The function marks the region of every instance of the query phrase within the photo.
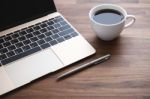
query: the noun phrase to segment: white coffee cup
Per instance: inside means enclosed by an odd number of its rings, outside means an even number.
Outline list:
[[[126,11],[126,10],[121,7],[117,5],[111,4],[102,4],[100,5],[99,5],[91,9],[89,13],[89,17],[90,19],[91,25],[93,29],[99,38],[103,40],[108,41],[112,40],[119,36],[123,29],[128,27],[134,24],[136,20],[135,16],[133,15],[128,15]],[[120,22],[113,24],[104,24],[97,22],[93,19],[93,17],[97,11],[102,10],[104,9],[110,9],[115,10],[121,13],[124,16],[124,20],[123,18]],[[130,22],[126,23],[127,18],[128,19],[131,19]]]

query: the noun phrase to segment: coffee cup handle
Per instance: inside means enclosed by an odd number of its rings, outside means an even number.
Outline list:
[[[124,28],[127,28],[134,24],[136,20],[136,17],[133,15],[127,15],[126,20],[131,19],[131,21],[130,22],[126,24]]]

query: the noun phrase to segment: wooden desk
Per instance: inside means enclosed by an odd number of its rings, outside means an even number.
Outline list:
[[[76,27],[87,40],[95,47],[97,51],[96,55],[94,55],[69,67],[58,72],[47,76],[36,81],[28,85],[10,93],[1,98],[8,99],[79,99],[94,99],[92,98],[101,99],[150,99],[150,1],[148,0],[55,0],[59,12],[60,12],[70,21],[72,25]],[[106,42],[99,40],[93,32],[90,26],[88,15],[88,13],[91,8],[100,3],[112,3],[119,4],[127,10],[129,14],[134,14],[137,18],[136,24],[133,26],[123,31],[120,38],[110,42]],[[112,58],[108,61],[104,63],[88,69],[71,77],[60,82],[56,82],[56,77],[62,73],[77,66],[87,62],[100,56],[106,53],[112,53]]]

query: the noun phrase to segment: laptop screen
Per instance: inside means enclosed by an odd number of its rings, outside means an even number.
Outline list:
[[[33,20],[33,19],[41,17],[46,15],[50,13],[56,12],[56,10],[53,0],[0,0],[0,31],[10,28],[15,26],[26,22],[29,21]]]

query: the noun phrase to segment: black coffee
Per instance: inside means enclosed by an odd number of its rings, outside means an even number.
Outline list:
[[[107,24],[107,25],[111,24],[115,24],[119,22],[124,19],[124,18],[123,14],[115,10],[109,9],[103,9],[105,10],[101,10],[97,11],[93,17],[93,19],[97,22],[101,23],[102,24]]]

